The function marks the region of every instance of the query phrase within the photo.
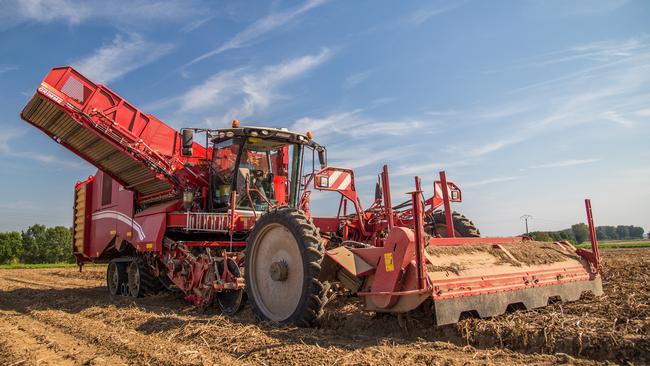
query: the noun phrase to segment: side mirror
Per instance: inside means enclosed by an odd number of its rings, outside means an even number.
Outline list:
[[[182,129],[182,155],[185,156],[192,156],[193,154],[193,133],[194,131],[190,129]]]
[[[320,150],[318,150],[318,155],[319,161],[321,168],[322,169],[326,167],[327,167],[327,153],[325,149],[323,148]]]

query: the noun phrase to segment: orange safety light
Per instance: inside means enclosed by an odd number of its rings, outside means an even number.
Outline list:
[[[308,139],[312,139],[313,137],[313,133],[311,131],[307,131],[306,134],[306,135]]]
[[[235,120],[233,120],[232,124],[232,128],[238,128],[239,126],[239,122],[236,118]]]

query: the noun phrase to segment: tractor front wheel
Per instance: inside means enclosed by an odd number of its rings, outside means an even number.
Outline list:
[[[256,223],[249,237],[245,257],[245,278],[247,295],[253,311],[259,319],[298,326],[314,326],[321,315],[325,297],[326,286],[318,279],[320,272],[324,251],[319,231],[308,217],[301,210],[290,208],[274,209],[263,215]]]

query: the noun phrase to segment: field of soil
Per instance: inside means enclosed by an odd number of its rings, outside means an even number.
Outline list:
[[[232,318],[220,316],[216,311],[204,313],[193,308],[176,295],[166,294],[135,300],[124,298],[111,300],[105,287],[104,267],[86,268],[82,274],[73,268],[43,269],[0,269],[0,365],[109,365],[132,364],[174,365],[303,364],[327,365],[350,364],[382,365],[395,364],[430,364],[443,365],[522,364],[535,365],[558,364],[602,364],[607,363],[650,364],[650,249],[611,249],[603,251],[605,266],[603,270],[604,298],[585,298],[572,304],[555,304],[544,309],[526,312],[518,311],[491,319],[466,319],[452,326],[434,327],[430,319],[414,315],[400,321],[394,316],[379,316],[363,311],[356,300],[339,298],[329,304],[321,326],[314,329],[280,328],[267,324],[256,324],[248,307]]]

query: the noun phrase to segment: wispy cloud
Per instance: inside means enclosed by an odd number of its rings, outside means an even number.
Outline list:
[[[339,146],[335,145],[329,147],[330,153],[328,158],[331,165],[336,166],[343,166],[347,168],[356,169],[379,163],[388,163],[396,160],[410,157],[419,153],[410,146],[389,146],[380,150],[370,145],[349,147],[351,146]]]
[[[472,164],[472,161],[467,159],[460,159],[462,160],[443,162],[419,161],[411,161],[410,163],[404,162],[391,173],[391,176],[399,177],[420,175],[418,176],[424,176],[434,174],[438,171],[454,168],[468,166]]]
[[[367,70],[355,73],[350,75],[344,80],[343,84],[343,88],[348,89],[350,89],[354,87],[368,79],[375,71],[374,69],[369,69],[371,70]]]
[[[26,133],[23,131],[18,131],[10,130],[8,131],[4,131],[0,136],[0,157],[3,156],[9,157],[13,159],[19,159],[35,161],[49,165],[53,165],[66,168],[76,169],[87,168],[89,164],[79,161],[73,161],[59,158],[55,156],[33,151],[17,151],[8,144],[12,141],[18,140]],[[19,145],[24,146],[24,141],[23,139]]]
[[[276,101],[282,97],[279,91],[280,87],[307,74],[328,60],[333,55],[329,49],[325,48],[318,53],[287,60],[278,64],[266,66],[258,69],[253,69],[249,67],[222,71],[210,77],[200,84],[192,88],[179,97],[162,102],[163,105],[169,105],[178,104],[183,112],[201,113],[210,112],[206,121],[211,125],[219,125],[235,118],[244,119],[269,107],[272,102]]]
[[[0,75],[8,72],[18,70],[18,67],[13,65],[0,65]]]
[[[140,34],[132,33],[126,37],[121,35],[117,35],[110,44],[107,44],[97,49],[90,55],[76,61],[73,64],[77,69],[90,79],[99,83],[107,83],[118,79],[130,72],[153,62],[170,52],[175,47],[171,44],[146,41]]]
[[[459,114],[461,112],[451,109],[447,109],[449,110],[435,110],[427,111],[426,114],[436,117],[442,117],[455,116]]]
[[[504,138],[500,139],[481,145],[468,149],[465,154],[472,157],[479,157],[496,151],[504,148],[511,145],[524,141],[527,137],[522,134],[516,134],[509,137]]]
[[[462,6],[468,2],[464,0],[459,0],[457,1],[449,2],[445,4],[438,3],[432,6],[427,7],[419,9],[402,17],[401,22],[402,24],[416,26],[424,23],[436,16],[447,12]]]
[[[199,28],[206,23],[214,19],[214,16],[211,16],[203,18],[192,21],[184,26],[180,29],[180,32],[184,33],[188,33],[193,31]]]
[[[600,161],[600,159],[571,159],[555,162],[531,166],[531,168],[550,168],[567,167],[581,165],[588,164]]]
[[[517,176],[503,176],[501,177],[496,177],[475,181],[464,183],[462,183],[462,187],[468,188],[471,187],[481,186],[490,184],[510,181],[515,180],[521,178]]]
[[[270,32],[281,27],[299,16],[325,3],[328,0],[307,0],[298,6],[293,8],[278,12],[274,12],[256,21],[252,24],[215,49],[205,53],[187,63],[185,66],[189,66],[198,62],[226,51],[249,46],[268,34]]]
[[[556,17],[583,16],[596,16],[608,14],[620,8],[629,2],[626,0],[575,0],[571,1],[553,0],[533,0],[528,2],[537,5],[533,8],[536,14],[541,14]]]
[[[93,19],[102,19],[113,24],[117,24],[131,28],[152,22],[161,21],[176,21],[186,19],[201,13],[201,6],[197,6],[198,2],[190,2],[178,0],[161,1],[153,0],[132,0],[127,3],[122,4],[100,0],[3,0],[0,9],[0,29],[7,28],[28,22],[48,23],[55,22],[64,22],[70,25],[77,25]]]
[[[650,117],[650,108],[645,108],[647,109],[642,109],[635,112],[636,115],[642,117]]]
[[[19,132],[9,130],[5,130],[1,135],[0,133],[0,154],[7,154],[10,152],[9,141],[10,141],[22,135],[22,133],[17,133]]]
[[[365,110],[360,108],[355,110],[335,113],[322,117],[303,117],[299,119],[293,124],[292,129],[298,131],[311,131],[320,136],[320,138],[327,137],[334,135],[344,135],[350,138],[366,137],[379,135],[392,136],[398,136],[409,135],[419,128],[423,127],[426,122],[421,119],[413,119],[407,118],[396,120],[383,120],[370,117],[364,115]]]
[[[480,157],[535,138],[561,132],[582,125],[607,123],[626,128],[638,127],[650,96],[646,89],[650,79],[650,37],[642,36],[619,43],[612,41],[594,42],[573,47],[571,52],[588,53],[590,65],[586,67],[576,66],[576,71],[570,71],[561,76],[533,83],[506,93],[502,97],[507,101],[501,104],[491,101],[488,107],[483,108],[479,105],[474,111],[465,111],[453,116],[455,123],[466,128],[480,124],[490,123],[492,127],[479,136],[454,144],[452,140],[446,150],[470,157]],[[548,61],[566,58],[565,51],[555,54],[550,52],[546,57]],[[533,63],[527,66],[532,70],[539,65]]]
[[[619,113],[615,111],[607,111],[603,113],[605,118],[606,119],[622,126],[627,127],[629,128],[634,126],[635,122],[627,118]]]

